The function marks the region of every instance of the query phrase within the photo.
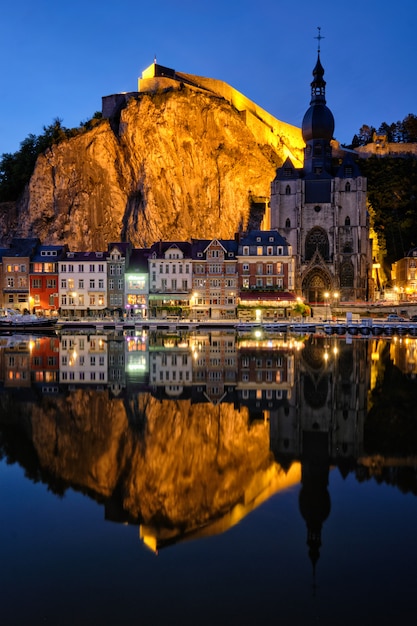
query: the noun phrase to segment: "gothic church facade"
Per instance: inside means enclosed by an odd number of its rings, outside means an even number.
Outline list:
[[[289,157],[278,170],[271,186],[270,217],[271,228],[276,228],[287,240],[292,247],[296,265],[296,293],[311,303],[325,302],[325,295],[334,293],[342,301],[366,300],[370,298],[371,252],[371,242],[369,238],[369,219],[366,203],[366,179],[361,174],[353,154],[345,151],[343,158],[334,158],[331,143],[334,130],[334,116],[326,105],[324,71],[320,61],[319,49],[311,87],[311,101],[302,123],[302,133],[305,144],[303,168],[296,168]]]

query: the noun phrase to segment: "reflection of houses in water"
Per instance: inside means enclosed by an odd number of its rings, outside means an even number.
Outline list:
[[[76,385],[80,384],[97,385],[107,385],[108,377],[107,344],[107,336],[104,334],[64,334],[61,338],[59,349],[60,375],[60,382],[65,384]]]
[[[118,396],[126,386],[126,341],[124,335],[120,332],[116,331],[108,335],[107,340],[108,364],[108,385],[111,392],[114,396]]]
[[[239,345],[238,372],[238,379],[236,389],[237,402],[248,407],[252,419],[262,419],[268,416],[270,411],[276,410],[277,406],[288,401],[291,397],[294,384],[294,371],[295,353],[302,347],[302,343],[281,339],[268,339],[261,341],[242,340]]]
[[[31,388],[31,365],[30,342],[30,336],[24,339],[20,338],[15,341],[11,341],[3,347],[3,363],[4,371],[2,376],[5,388]]]
[[[390,356],[394,365],[400,369],[400,371],[407,375],[408,377],[413,379],[417,377],[417,339],[407,337],[403,338],[393,337],[390,347]]]
[[[148,383],[149,367],[149,355],[148,336],[145,331],[137,331],[125,337],[125,359],[126,381],[126,385],[132,387],[139,387]]]
[[[234,332],[214,331],[207,334],[197,335],[191,338],[191,347],[193,358],[193,365],[194,401],[209,401],[215,404],[225,401],[229,393],[233,393],[236,384],[237,372],[237,349]]]
[[[155,334],[150,338],[149,353],[149,380],[150,384],[153,389],[162,388],[167,398],[175,398],[184,397],[187,388],[191,388],[192,382],[192,360],[191,351],[188,338],[179,333],[165,334],[166,335]]]

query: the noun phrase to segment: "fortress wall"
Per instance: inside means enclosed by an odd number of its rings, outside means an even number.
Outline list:
[[[102,117],[108,119],[127,103],[129,99],[137,95],[137,92],[126,92],[102,97]]]
[[[372,143],[356,148],[356,152],[363,158],[376,155],[383,156],[397,155],[404,156],[408,154],[417,155],[417,143],[391,143],[385,143],[382,147],[380,143]]]
[[[251,131],[259,144],[267,144],[277,149],[285,158],[290,157],[296,167],[302,167],[304,143],[300,128],[278,120],[241,93],[223,81],[179,72],[153,64],[142,73],[142,77],[138,79],[138,93],[149,93],[160,90],[173,89],[179,89],[181,83],[185,83],[188,87],[213,94],[229,102],[241,115],[247,126]],[[132,93],[111,95],[102,98],[102,111],[103,117],[108,118],[118,111],[130,98],[138,94],[132,91]]]
[[[284,135],[284,133],[278,134],[276,128],[272,128],[266,124],[250,111],[244,110],[240,113],[246,125],[251,131],[259,144],[268,144],[278,149],[279,152],[283,152],[283,159],[290,157],[296,167],[302,167],[303,163],[303,153],[304,141],[299,149],[296,141],[298,137]]]
[[[250,112],[272,128],[278,130],[284,136],[291,138],[292,142],[301,148],[304,148],[304,142],[302,138],[300,128],[286,123],[279,120],[260,107],[255,103],[234,88],[222,81],[215,79],[191,75],[177,72],[178,79],[182,76],[188,81],[195,84],[196,86],[200,86],[221,96],[228,101],[239,111],[245,110]]]
[[[163,90],[169,88],[179,89],[179,81],[173,78],[169,78],[164,76],[160,76],[152,77],[152,76],[148,78],[140,78],[138,81],[138,92],[154,92],[158,90]]]

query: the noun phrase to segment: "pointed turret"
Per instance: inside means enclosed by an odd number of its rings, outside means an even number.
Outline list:
[[[316,175],[322,175],[331,171],[331,149],[330,142],[333,137],[334,129],[334,118],[332,113],[326,105],[325,91],[326,83],[324,79],[324,70],[320,58],[320,48],[319,46],[316,65],[313,70],[313,80],[311,83],[311,97],[310,106],[304,116],[302,123],[302,134],[303,138],[306,143],[304,165],[306,173],[312,173]],[[319,32],[319,41],[322,38]]]

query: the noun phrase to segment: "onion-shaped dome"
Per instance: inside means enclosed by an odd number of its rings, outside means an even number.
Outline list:
[[[329,141],[333,138],[335,124],[333,115],[329,108],[324,104],[312,104],[305,114],[302,123],[302,135],[305,142],[317,139],[321,139]]]
[[[304,116],[302,124],[302,135],[305,142],[317,139],[329,141],[332,139],[334,131],[334,118],[332,113],[326,105],[324,71],[320,61],[320,55],[318,55],[316,65],[313,71],[313,80],[311,83],[311,97],[310,106]]]

